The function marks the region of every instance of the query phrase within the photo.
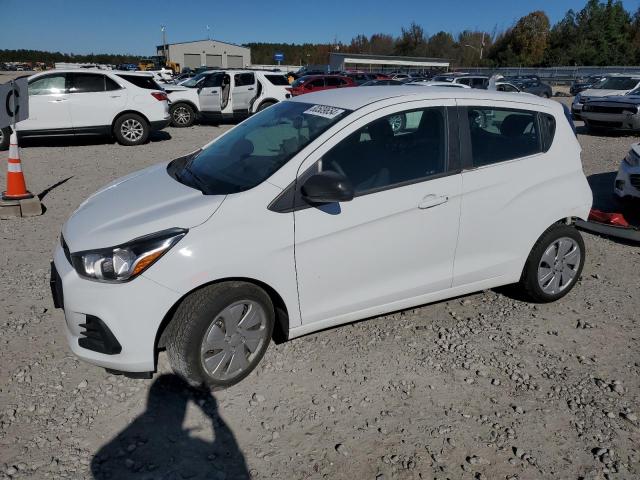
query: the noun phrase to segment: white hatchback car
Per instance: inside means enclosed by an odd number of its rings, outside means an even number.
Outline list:
[[[615,181],[614,188],[614,192],[619,198],[626,199],[635,199],[640,200],[640,142],[632,145],[630,150],[621,163]]]
[[[189,127],[199,118],[211,120],[234,119],[243,119],[252,114],[291,97],[288,90],[289,84],[287,78],[281,73],[265,71],[233,70],[213,70],[203,72],[174,86],[168,85],[164,86],[172,103],[170,110],[172,127]]]
[[[65,223],[51,273],[55,304],[65,310],[67,339],[73,352],[84,360],[114,370],[147,374],[155,369],[158,349],[166,348],[173,369],[191,383],[222,387],[232,385],[248,375],[260,360],[272,338],[293,338],[331,326],[516,282],[533,301],[554,301],[568,293],[580,276],[585,257],[584,242],[572,223],[575,218],[586,219],[593,199],[582,169],[579,145],[560,103],[536,97],[468,89],[400,87],[330,90],[296,97],[260,112],[189,155],[139,171],[110,184],[84,202]],[[402,128],[391,127],[398,114],[406,117]]]
[[[80,69],[78,70],[55,70],[38,73],[29,78],[29,118],[16,124],[16,130],[19,138],[32,137],[71,135],[101,135],[114,136],[121,145],[136,145],[146,142],[151,131],[160,130],[169,124],[168,98],[165,92],[155,81],[150,73],[141,73]]]

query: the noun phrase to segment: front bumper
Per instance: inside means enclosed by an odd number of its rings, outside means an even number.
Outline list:
[[[141,275],[130,282],[119,284],[102,283],[84,279],[79,276],[68,261],[62,248],[59,244],[54,253],[54,262],[52,289],[54,296],[63,305],[66,325],[66,336],[69,346],[73,353],[81,359],[93,364],[110,369],[126,372],[147,372],[155,370],[155,341],[159,326],[167,313],[180,298],[179,294]],[[109,332],[121,348],[106,350],[114,353],[100,353],[91,342],[81,340],[91,336],[90,330],[96,328],[96,317]],[[85,349],[80,343],[90,347]]]
[[[583,111],[581,115],[582,119],[590,125],[595,127],[599,127],[614,130],[635,131],[640,130],[640,114],[614,113],[601,113],[597,112]]]
[[[619,197],[630,197],[640,199],[640,167],[630,167],[624,160],[621,164],[614,183],[614,193]]]

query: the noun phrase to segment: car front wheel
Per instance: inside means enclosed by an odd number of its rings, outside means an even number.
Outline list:
[[[203,386],[223,388],[234,385],[250,374],[259,363],[267,349],[272,336],[275,318],[274,308],[269,296],[260,288],[250,283],[235,281],[229,281],[204,287],[188,295],[178,307],[168,328],[167,345],[167,352],[173,371],[193,386]]]
[[[576,228],[566,225],[558,224],[549,228],[538,240],[534,246],[526,262],[520,281],[520,286],[529,299],[538,302],[551,302],[561,298],[571,291],[581,274],[585,259],[585,246],[581,235]]]

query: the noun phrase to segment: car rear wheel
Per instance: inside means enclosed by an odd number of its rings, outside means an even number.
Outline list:
[[[7,150],[9,146],[11,132],[11,128],[10,127],[7,127],[0,129],[0,151]]]
[[[566,225],[558,224],[549,228],[538,240],[534,246],[528,258],[520,280],[520,286],[529,299],[538,302],[551,302],[559,299],[566,295],[574,286],[580,277],[583,268],[585,257],[585,246],[581,235],[576,228]]]
[[[114,122],[114,134],[119,144],[127,146],[139,145],[145,143],[148,138],[150,129],[148,124],[144,118],[137,114],[129,113],[121,116]]]
[[[175,372],[193,386],[204,386],[224,388],[234,385],[250,374],[259,363],[267,349],[272,336],[275,319],[274,307],[269,297],[264,290],[250,283],[233,281],[207,286],[190,294],[179,305],[168,328],[167,352],[171,366]]]
[[[196,115],[194,109],[189,105],[185,103],[177,103],[171,107],[170,111],[171,119],[171,125],[178,128],[184,128],[192,126],[194,124]]]

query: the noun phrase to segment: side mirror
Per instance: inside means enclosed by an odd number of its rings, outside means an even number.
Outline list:
[[[341,202],[351,201],[354,197],[354,190],[352,184],[344,175],[331,171],[325,171],[313,175],[307,179],[301,188],[302,199],[311,204],[317,204]]]

